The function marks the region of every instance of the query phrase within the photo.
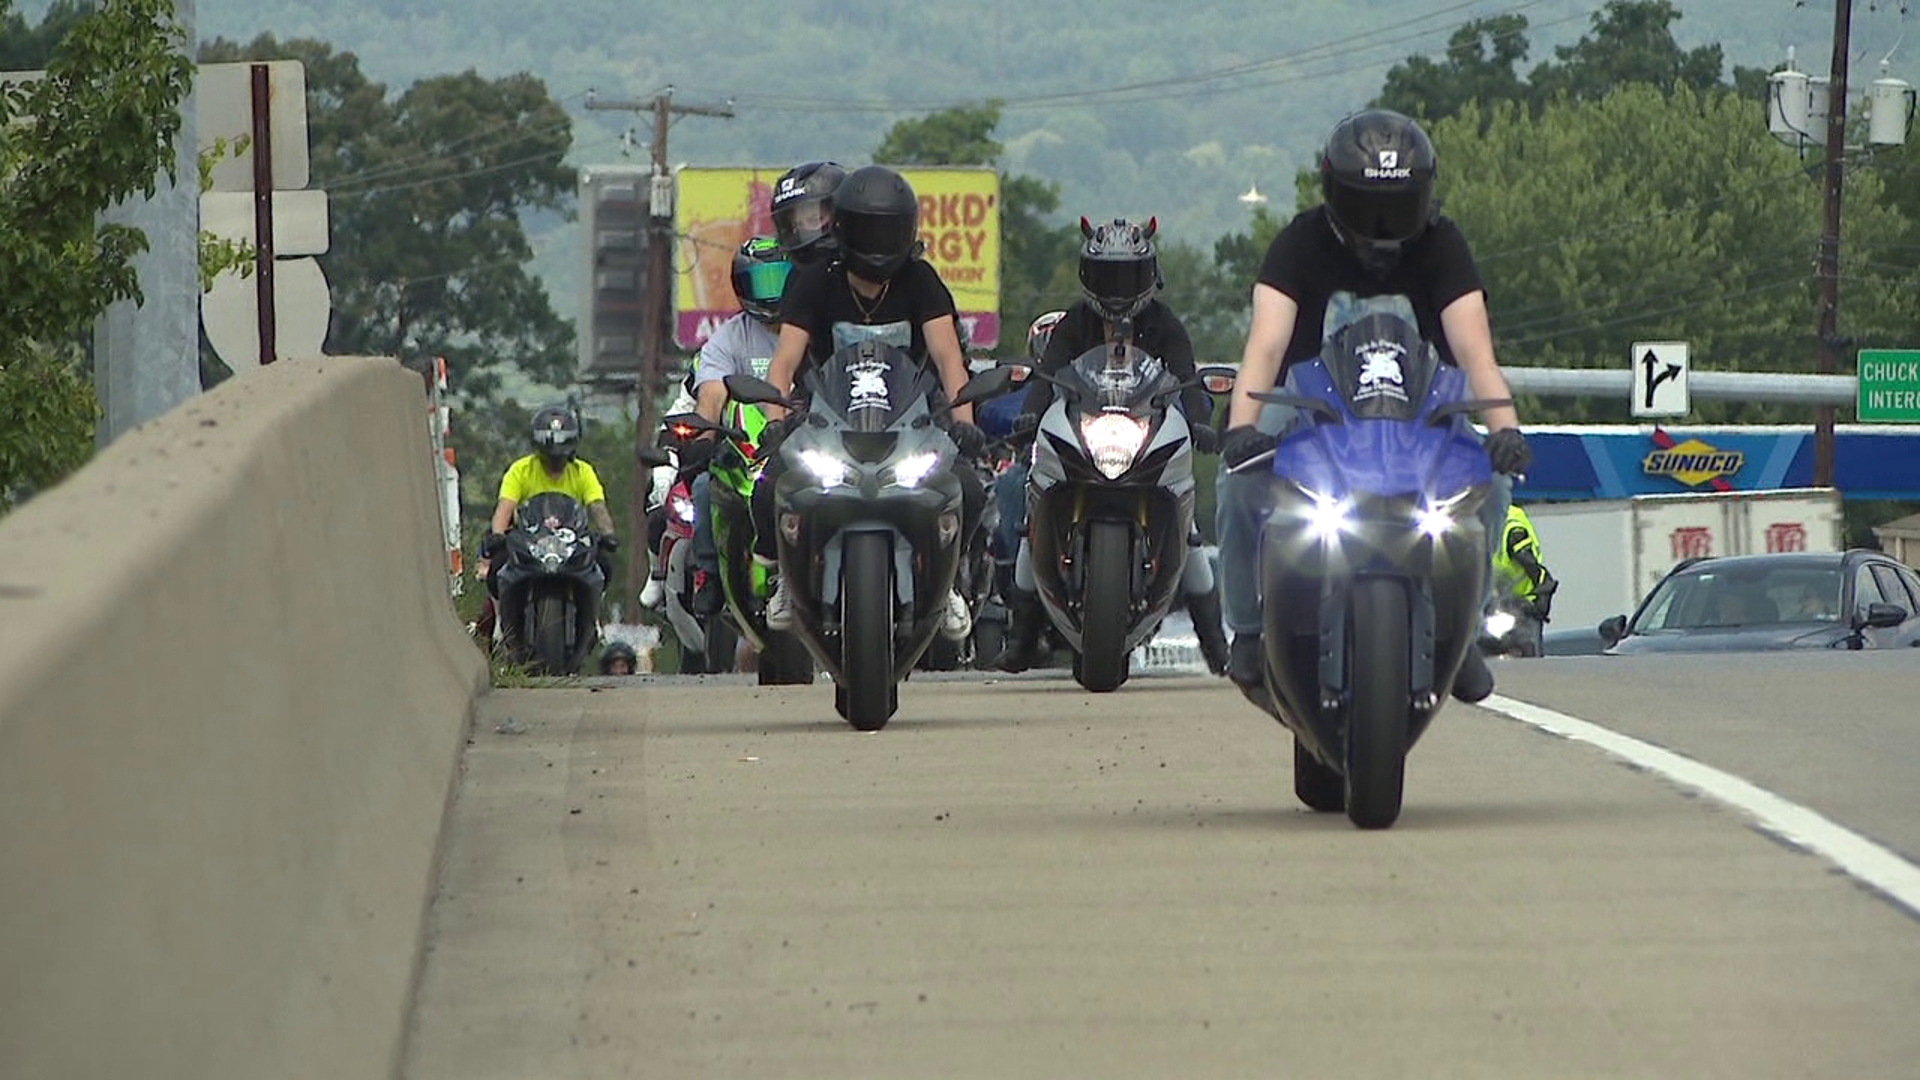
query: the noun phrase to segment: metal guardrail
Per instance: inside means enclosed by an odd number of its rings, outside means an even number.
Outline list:
[[[1690,397],[1702,399],[1787,404],[1851,406],[1857,403],[1857,377],[1850,375],[1732,372],[1692,370],[1687,375]],[[1547,396],[1612,397],[1628,400],[1635,387],[1635,373],[1625,369],[1599,369],[1502,367],[1510,387],[1515,393]]]

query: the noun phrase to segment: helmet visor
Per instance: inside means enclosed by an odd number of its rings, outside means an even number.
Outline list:
[[[1413,238],[1428,224],[1431,204],[1430,190],[1423,188],[1395,190],[1363,190],[1336,183],[1328,193],[1329,209],[1338,224],[1355,239],[1366,241],[1400,242]]]
[[[782,247],[790,249],[817,239],[824,233],[829,221],[829,214],[825,201],[821,199],[807,199],[776,208],[772,214],[778,241]]]
[[[783,259],[776,262],[754,262],[745,269],[746,294],[760,304],[772,306],[779,304],[793,264]]]
[[[1156,266],[1152,260],[1109,261],[1105,260],[1083,260],[1080,267],[1080,281],[1090,296],[1109,303],[1124,305],[1150,293],[1156,282]]]
[[[904,256],[910,252],[917,237],[917,215],[901,214],[887,214],[843,213],[837,222],[843,249],[857,255],[880,258]]]

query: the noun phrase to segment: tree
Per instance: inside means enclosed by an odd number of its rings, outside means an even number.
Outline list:
[[[1559,99],[1534,116],[1515,102],[1494,107],[1488,117],[1476,105],[1432,127],[1444,163],[1439,186],[1448,212],[1470,237],[1489,293],[1497,346],[1504,365],[1618,367],[1634,339],[1687,340],[1700,368],[1788,371],[1809,369],[1813,355],[1813,263],[1820,220],[1818,183],[1793,153],[1772,140],[1747,103],[1724,91],[1698,97],[1684,85],[1668,95],[1655,85],[1637,83],[1590,102]],[[1896,258],[1888,249],[1907,229],[1899,213],[1883,204],[1881,179],[1866,171],[1851,177],[1842,273],[1849,282],[1846,324],[1855,334],[1885,334],[1909,320],[1898,281],[1873,269]],[[1563,420],[1625,420],[1626,403],[1573,399],[1530,404],[1527,416]],[[1697,411],[1708,421],[1776,422],[1798,413],[1786,407],[1702,403]]]
[[[1523,15],[1507,14],[1469,21],[1451,34],[1443,62],[1437,63],[1422,56],[1413,56],[1389,70],[1381,93],[1371,104],[1427,120],[1457,115],[1468,103],[1523,100],[1528,91],[1516,68],[1530,50],[1526,31],[1529,22]]]
[[[1530,90],[1537,107],[1562,94],[1575,101],[1598,100],[1622,85],[1638,83],[1653,84],[1667,94],[1684,85],[1698,94],[1720,87],[1723,56],[1717,43],[1683,53],[1672,37],[1671,24],[1683,16],[1669,0],[1612,0],[1592,17],[1592,32],[1573,45],[1555,49],[1556,61],[1541,64],[1529,75]]]
[[[576,174],[560,161],[571,145],[571,120],[539,80],[523,73],[489,81],[472,71],[420,80],[395,97],[361,73],[357,58],[320,41],[261,37],[245,46],[219,39],[204,45],[201,60],[296,59],[304,65],[308,87],[312,186],[328,190],[332,225],[331,250],[319,259],[331,285],[334,313],[327,340],[328,352],[446,358],[460,420],[453,433],[470,501],[491,507],[492,484],[523,445],[526,411],[518,397],[560,398],[573,373],[573,326],[554,311],[544,287],[526,268],[533,254],[522,220],[535,213],[572,215]]]
[[[1024,327],[1042,312],[1062,305],[1063,289],[1057,280],[1062,266],[1070,266],[1079,234],[1075,225],[1050,226],[1045,219],[1060,208],[1059,186],[1034,177],[1003,174],[1001,187],[1002,231],[1001,314],[1006,330],[1001,351],[1016,351],[1024,342]],[[991,137],[1000,120],[1000,105],[991,101],[983,106],[955,108],[897,122],[888,132],[874,154],[875,160],[898,165],[998,165],[1004,147]],[[1016,331],[1021,340],[1010,340]]]
[[[116,300],[142,298],[130,258],[147,247],[139,230],[97,223],[100,213],[135,194],[153,195],[161,173],[174,174],[174,139],[181,124],[179,106],[190,86],[193,68],[181,52],[182,33],[170,0],[103,0],[92,10],[76,16],[72,6],[57,7],[36,33],[41,44],[59,40],[45,60],[45,78],[0,86],[0,280],[7,284],[0,291],[0,508],[59,479],[90,456],[97,409],[90,386],[76,367],[80,338],[98,315]],[[13,62],[32,59],[12,50],[26,45],[8,0],[0,0],[0,16]]]

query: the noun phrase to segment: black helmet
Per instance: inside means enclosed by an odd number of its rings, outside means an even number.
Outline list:
[[[754,236],[744,242],[734,255],[731,276],[733,289],[742,309],[754,318],[764,323],[771,323],[777,320],[786,281],[792,267],[791,262],[774,237]]]
[[[581,424],[578,416],[571,407],[563,405],[549,405],[538,409],[533,415],[531,425],[531,438],[535,450],[550,469],[558,470],[574,459],[581,437]]]
[[[637,653],[633,646],[623,641],[614,640],[604,648],[600,658],[600,672],[604,675],[609,675],[615,660],[623,660],[627,663],[629,672],[635,674],[638,670],[638,660]]]
[[[836,193],[832,229],[841,257],[853,271],[870,280],[888,281],[918,254],[918,200],[910,185],[897,171],[883,166],[871,165],[860,168],[847,176]]]
[[[1329,220],[1340,239],[1372,271],[1383,274],[1396,265],[1404,245],[1421,235],[1434,219],[1433,190],[1438,161],[1430,139],[1417,123],[1402,114],[1386,110],[1369,110],[1350,115],[1337,124],[1328,137],[1320,162],[1322,187]]]
[[[1055,328],[1065,317],[1066,311],[1055,310],[1040,315],[1030,325],[1028,333],[1028,358],[1036,362],[1043,357]]]
[[[843,167],[831,161],[803,163],[789,170],[776,181],[771,200],[771,214],[778,243],[795,262],[812,262],[830,253],[832,246],[830,229],[834,212],[836,190],[847,174]]]
[[[1083,217],[1080,222],[1085,241],[1080,258],[1079,276],[1084,296],[1106,321],[1114,322],[1131,317],[1144,308],[1160,284],[1156,250],[1151,240],[1157,231],[1157,218],[1150,218],[1143,227],[1121,218],[1096,226]]]

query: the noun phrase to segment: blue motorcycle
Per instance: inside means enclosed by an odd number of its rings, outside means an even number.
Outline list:
[[[1361,312],[1329,336],[1318,359],[1293,365],[1280,392],[1254,396],[1296,410],[1271,452],[1272,508],[1259,541],[1265,659],[1263,684],[1244,693],[1293,732],[1295,794],[1315,811],[1344,811],[1361,828],[1388,828],[1401,811],[1406,755],[1444,703],[1468,650],[1476,647],[1488,568],[1488,535],[1477,514],[1491,491],[1492,469],[1466,414],[1511,402],[1468,399],[1464,373],[1442,363],[1411,319],[1389,305]]]

